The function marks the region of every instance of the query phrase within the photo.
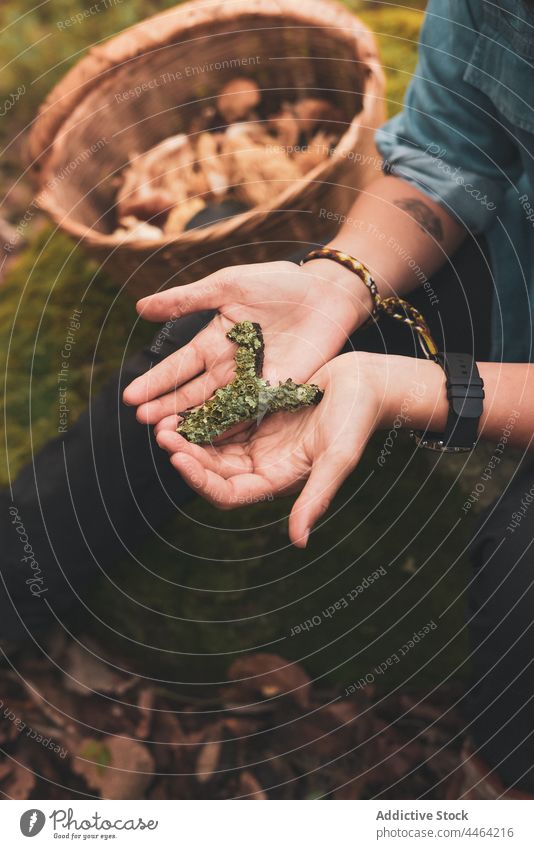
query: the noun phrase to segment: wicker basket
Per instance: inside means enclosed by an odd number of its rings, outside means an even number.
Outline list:
[[[41,108],[29,139],[29,150],[39,189],[38,201],[60,227],[82,243],[121,284],[125,284],[135,296],[199,278],[226,265],[283,258],[293,254],[298,246],[326,239],[337,216],[347,212],[357,191],[376,174],[377,160],[372,133],[383,119],[383,77],[372,35],[348,10],[328,0],[231,0],[215,3],[189,2],[142,22],[89,52],[53,90]],[[347,122],[334,154],[302,178],[290,183],[274,182],[271,202],[210,226],[157,241],[122,241],[112,234],[117,223],[114,208],[118,174],[132,153],[141,153],[171,134],[187,132],[199,106],[210,102],[226,82],[239,75],[255,79],[262,90],[262,101],[274,112],[283,101],[293,101],[305,96],[328,98],[342,110]]]

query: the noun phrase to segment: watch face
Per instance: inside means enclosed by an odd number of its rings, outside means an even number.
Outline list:
[[[475,446],[468,447],[462,446],[463,447],[446,445],[439,439],[425,438],[422,433],[411,430],[410,434],[414,439],[418,447],[424,448],[428,450],[436,451],[442,453],[464,453],[472,451]]]

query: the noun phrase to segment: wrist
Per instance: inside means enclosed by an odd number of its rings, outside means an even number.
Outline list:
[[[359,277],[353,272],[331,259],[323,258],[317,258],[310,261],[303,266],[305,272],[312,275],[316,284],[322,290],[322,296],[338,300],[343,303],[346,321],[346,328],[349,335],[355,330],[369,320],[372,314],[374,304],[369,290]]]
[[[377,427],[387,429],[400,422],[400,427],[418,430],[429,430],[442,432],[446,424],[449,408],[446,391],[446,382],[444,373],[441,367],[433,361],[408,357],[378,354],[366,354],[365,366],[369,371],[369,377],[376,389],[379,408]]]

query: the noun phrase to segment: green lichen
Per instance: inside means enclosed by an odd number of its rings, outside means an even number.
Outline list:
[[[236,323],[227,334],[228,338],[237,344],[235,356],[236,374],[233,381],[216,391],[213,397],[196,409],[181,412],[182,422],[176,430],[190,442],[206,445],[238,423],[256,420],[259,424],[266,414],[284,411],[295,411],[304,407],[317,404],[324,394],[315,384],[297,384],[290,378],[274,387],[262,377],[264,343],[260,325],[249,321]]]

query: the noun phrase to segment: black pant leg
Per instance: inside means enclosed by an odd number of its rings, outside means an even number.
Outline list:
[[[467,697],[467,716],[473,722],[472,733],[477,751],[492,768],[496,769],[504,784],[534,794],[534,461],[531,457],[523,464],[503,498],[484,513],[478,526],[471,549],[474,573],[469,592],[469,624],[472,659],[473,683]]]

